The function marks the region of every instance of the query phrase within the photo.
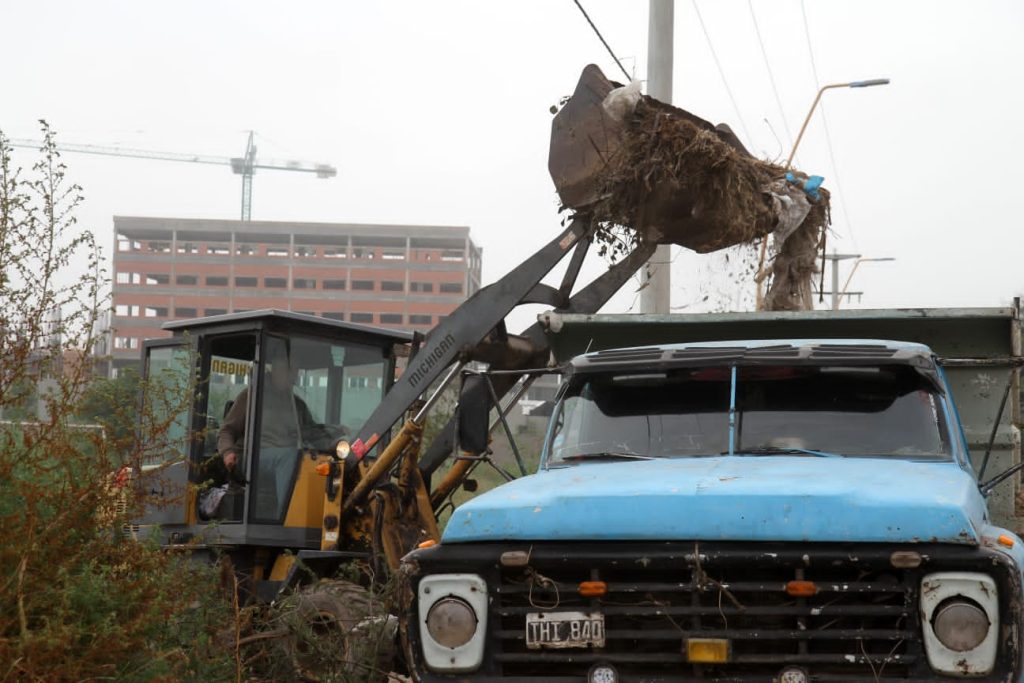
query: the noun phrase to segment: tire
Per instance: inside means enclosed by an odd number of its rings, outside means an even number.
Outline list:
[[[282,604],[282,617],[289,629],[289,636],[284,643],[297,677],[305,681],[327,681],[362,682],[387,680],[388,673],[392,670],[396,653],[395,635],[397,622],[393,616],[386,614],[380,602],[374,601],[368,591],[357,585],[344,581],[319,581]]]

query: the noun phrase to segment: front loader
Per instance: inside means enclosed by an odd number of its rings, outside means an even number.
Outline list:
[[[396,568],[400,557],[420,543],[440,540],[435,512],[441,501],[462,483],[471,461],[462,459],[432,489],[430,476],[452,450],[454,425],[445,425],[426,459],[419,452],[424,424],[442,391],[459,376],[458,369],[471,361],[484,361],[495,373],[485,396],[482,384],[470,388],[473,401],[498,400],[533,371],[547,366],[549,354],[538,324],[515,336],[505,332],[504,317],[517,305],[540,302],[562,312],[594,313],[633,275],[654,249],[643,245],[572,296],[572,290],[592,237],[591,223],[579,216],[554,239],[502,278],[474,294],[425,337],[271,309],[167,323],[173,337],[145,343],[146,414],[171,421],[166,442],[146,452],[136,482],[151,502],[132,532],[199,555],[229,557],[253,597],[269,601],[295,583],[335,573],[342,564],[357,560],[378,572]],[[289,389],[312,417],[282,466],[278,446],[268,447],[268,426],[274,419],[274,364],[286,361],[291,371]],[[236,468],[227,471],[216,450],[230,407],[245,391],[247,398],[241,451]],[[540,282],[571,251],[569,266],[558,288]],[[408,358],[403,371],[395,372],[403,356]]]

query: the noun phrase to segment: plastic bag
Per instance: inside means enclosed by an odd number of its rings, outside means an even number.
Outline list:
[[[628,85],[614,89],[603,99],[602,106],[609,117],[620,122],[633,113],[641,96],[641,81],[634,80]]]
[[[199,506],[201,515],[205,519],[211,519],[217,516],[217,512],[221,502],[228,490],[229,486],[227,483],[223,485],[209,488],[201,492],[199,498]]]

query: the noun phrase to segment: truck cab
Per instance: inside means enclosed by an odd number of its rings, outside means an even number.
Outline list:
[[[344,560],[348,551],[323,536],[323,520],[332,502],[325,497],[325,476],[316,468],[330,464],[336,443],[355,434],[380,403],[394,380],[397,355],[411,340],[410,334],[278,310],[261,310],[166,323],[171,337],[147,341],[144,348],[143,433],[159,437],[145,444],[137,480],[148,507],[133,529],[140,537],[155,536],[163,546],[186,545],[194,553],[228,553],[239,568],[254,578],[253,590],[273,596],[298,558],[307,562]],[[228,470],[218,453],[227,443],[237,448],[236,465]],[[296,425],[290,432],[281,425]]]
[[[407,656],[422,680],[689,681],[930,680],[967,677],[991,682],[1022,679],[1021,607],[1024,548],[1018,535],[993,523],[944,370],[928,345],[869,339],[757,339],[606,349],[576,356],[566,363],[537,473],[497,488],[455,509],[439,545],[412,553],[404,561],[408,578]]]

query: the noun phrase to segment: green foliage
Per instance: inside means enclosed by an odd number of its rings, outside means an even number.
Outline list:
[[[143,504],[118,476],[119,468],[145,445],[166,440],[169,420],[135,418],[132,380],[94,382],[90,359],[107,284],[93,236],[75,224],[74,209],[81,200],[80,189],[66,180],[51,130],[44,124],[40,158],[28,172],[13,167],[5,138],[0,134],[0,376],[0,409],[9,421],[0,426],[0,681],[58,681],[109,680],[128,681],[231,680],[239,671],[230,649],[218,644],[217,636],[234,614],[218,589],[214,570],[145,543],[126,540],[124,530]],[[82,428],[82,420],[99,422],[105,429]],[[85,272],[67,275],[72,268],[81,266]]]
[[[128,367],[121,370],[117,378],[110,379],[103,377],[96,378],[87,386],[81,399],[78,403],[77,416],[82,422],[101,426],[107,439],[112,440],[116,449],[125,461],[131,456],[125,449],[133,442],[140,421],[139,402],[141,383],[139,374],[135,368]]]

